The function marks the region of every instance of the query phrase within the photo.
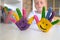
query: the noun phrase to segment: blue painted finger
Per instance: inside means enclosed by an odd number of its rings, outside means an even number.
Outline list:
[[[46,17],[48,20],[50,16],[51,12],[52,14],[52,10],[51,6],[48,10]]]

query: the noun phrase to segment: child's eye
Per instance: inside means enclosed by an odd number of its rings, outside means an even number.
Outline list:
[[[42,4],[43,4],[43,2],[39,2]]]
[[[37,2],[34,4],[43,4],[43,2]]]

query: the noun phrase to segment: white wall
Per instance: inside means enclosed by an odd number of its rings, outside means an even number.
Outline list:
[[[9,9],[10,8],[15,11],[17,7],[18,8],[21,10],[22,13],[22,7],[23,3],[22,5],[22,0],[0,0],[0,4],[1,6],[3,2],[5,7],[6,5]],[[1,16],[1,12],[0,14]]]
[[[6,7],[10,8],[15,11],[17,7],[18,8],[21,10],[22,10],[22,0],[11,0],[7,1],[7,0],[3,2],[5,2],[4,6],[8,6]]]

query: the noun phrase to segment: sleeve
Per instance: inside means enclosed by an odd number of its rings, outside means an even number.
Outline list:
[[[30,12],[30,13],[27,18],[28,19],[32,17],[33,15],[34,17],[34,12]]]

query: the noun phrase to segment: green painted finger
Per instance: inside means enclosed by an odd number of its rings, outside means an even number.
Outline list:
[[[19,18],[22,18],[22,14],[19,8],[16,8],[16,10],[18,14]]]
[[[8,7],[3,7],[6,8],[7,12],[8,11]]]
[[[42,18],[45,18],[45,7],[43,7],[42,12]]]
[[[59,21],[60,23],[60,20],[57,20],[53,22],[52,21],[52,25],[54,25],[58,23]]]
[[[8,7],[5,7],[3,8],[6,14],[8,14],[8,10],[9,12]]]

